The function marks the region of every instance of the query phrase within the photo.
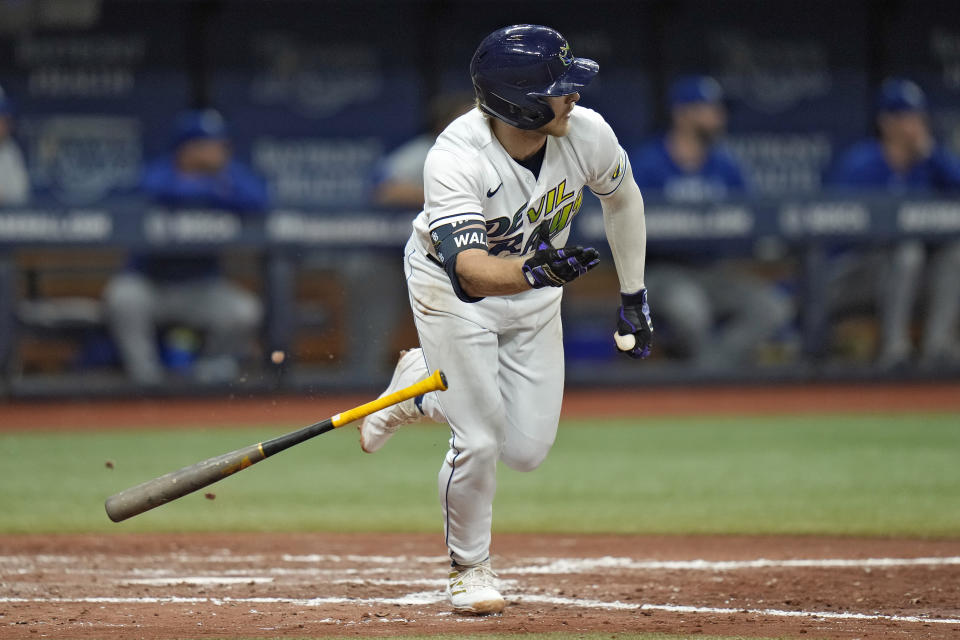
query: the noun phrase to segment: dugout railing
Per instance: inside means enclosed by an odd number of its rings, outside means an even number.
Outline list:
[[[317,350],[349,350],[365,343],[362,335],[350,335],[351,323],[341,320],[333,338],[326,324],[336,310],[336,292],[322,291],[323,280],[336,277],[343,258],[367,255],[388,270],[400,271],[400,251],[409,233],[412,213],[382,210],[335,211],[277,208],[255,222],[214,210],[167,210],[130,198],[87,207],[69,207],[50,202],[0,210],[0,387],[6,396],[116,394],[136,390],[116,370],[78,369],[75,362],[64,371],[30,372],[20,366],[19,350],[27,336],[35,342],[76,332],[103,331],[104,318],[98,306],[97,285],[122,266],[124,253],[132,248],[175,252],[208,248],[234,257],[232,273],[261,294],[268,311],[260,342],[264,354],[282,350],[289,358],[280,368],[268,362],[231,388],[255,391],[378,387],[387,372],[372,366],[369,356],[349,366],[349,353],[328,365],[299,362],[295,334],[324,335],[338,347],[313,342]],[[831,246],[888,244],[904,238],[919,238],[933,245],[960,238],[960,199],[840,195],[827,197],[732,201],[702,205],[677,205],[648,198],[646,212],[650,249],[657,256],[738,256],[748,261],[789,263],[798,310],[791,352],[763,365],[704,374],[666,357],[640,367],[605,351],[580,357],[574,348],[568,362],[568,380],[573,384],[623,384],[671,382],[867,379],[890,377],[953,377],[960,372],[951,369],[878,371],[868,361],[828,358],[828,320],[821,293],[825,286],[824,260]],[[597,204],[589,200],[573,220],[573,240],[605,248],[602,219]],[[605,318],[616,305],[615,289],[608,295],[610,308],[603,307],[600,285],[571,290],[567,305]],[[59,270],[69,273],[95,272],[73,296],[68,283],[49,293],[36,288],[36,280]],[[415,339],[403,310],[403,292],[391,302],[400,324],[398,342]],[[370,288],[352,285],[352,290],[339,292],[378,313]],[[305,269],[314,269],[313,289],[322,289],[312,300],[301,285]],[[583,314],[565,312],[566,331],[574,336]],[[161,388],[160,393],[197,392],[194,383]],[[609,273],[596,281],[616,286]]]

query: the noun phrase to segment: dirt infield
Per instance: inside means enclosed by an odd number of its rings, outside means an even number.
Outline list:
[[[916,412],[960,412],[960,382],[916,384],[832,385],[801,385],[758,387],[650,388],[612,390],[575,390],[564,393],[563,418],[715,415],[747,415]],[[295,396],[195,399],[96,400],[87,402],[0,403],[0,430],[47,429],[101,429],[108,428],[226,426],[276,424],[298,425],[311,423],[371,400],[374,396],[331,394],[314,397]]]
[[[509,604],[503,615],[481,618],[451,615],[442,592],[445,570],[442,542],[436,535],[245,534],[241,535],[160,535],[0,537],[0,638],[133,638],[377,636],[423,633],[586,631],[651,631],[672,633],[827,638],[954,638],[960,636],[960,542],[814,538],[543,536],[501,535],[494,538],[495,560]]]
[[[798,537],[666,537],[495,535],[494,558],[509,605],[504,615],[482,618],[451,615],[442,590],[446,571],[442,538],[437,535],[314,534],[0,536],[0,638],[243,638],[564,631],[634,632],[827,638],[960,638],[960,541],[900,540]],[[569,393],[565,398],[564,417],[915,412],[960,412],[960,383],[916,386],[899,385],[760,388],[668,389]],[[370,399],[358,396],[330,398],[276,398],[102,401],[53,404],[0,404],[0,430],[114,428],[305,424]]]

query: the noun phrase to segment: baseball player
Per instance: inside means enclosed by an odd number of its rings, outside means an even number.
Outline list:
[[[618,349],[633,358],[648,356],[653,332],[644,284],[645,230],[643,202],[625,154],[608,124],[594,111],[578,106],[579,92],[598,74],[596,62],[573,56],[565,39],[550,27],[517,24],[494,32],[481,41],[470,65],[478,106],[446,127],[427,156],[424,172],[425,202],[405,249],[404,268],[421,347],[402,353],[386,394],[416,381],[436,367],[446,371],[451,387],[441,396],[433,392],[372,415],[361,424],[361,446],[365,452],[377,451],[400,425],[426,418],[451,425],[450,445],[439,474],[439,492],[452,567],[447,591],[455,611],[478,614],[499,613],[505,606],[489,562],[496,462],[524,472],[538,468],[556,439],[565,371],[560,314],[561,286],[585,274],[600,261],[596,249],[564,246],[588,188],[602,200],[605,228],[620,280],[621,300],[614,336]]]

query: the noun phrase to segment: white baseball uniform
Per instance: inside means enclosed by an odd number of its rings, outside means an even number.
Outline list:
[[[427,417],[451,425],[450,447],[439,474],[439,490],[451,558],[460,565],[473,565],[489,556],[496,464],[499,459],[515,470],[530,471],[541,465],[556,437],[565,377],[560,312],[562,288],[546,287],[513,295],[489,297],[470,303],[458,298],[437,254],[430,233],[449,223],[483,223],[489,252],[493,256],[518,257],[535,251],[534,231],[543,220],[550,219],[554,246],[565,245],[571,224],[581,207],[586,187],[603,199],[617,191],[629,173],[627,157],[610,127],[597,112],[576,105],[570,116],[569,135],[548,138],[538,177],[511,158],[494,135],[486,118],[476,108],[456,120],[438,137],[425,162],[425,202],[405,251],[405,274],[424,358],[423,373],[438,368],[446,372],[450,387],[444,394],[428,394],[421,406]]]

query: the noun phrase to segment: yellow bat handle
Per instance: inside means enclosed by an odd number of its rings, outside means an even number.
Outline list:
[[[335,429],[336,428],[371,414],[382,409],[426,393],[438,390],[442,391],[448,389],[446,378],[442,371],[436,369],[432,375],[410,386],[332,417],[331,421]]]

